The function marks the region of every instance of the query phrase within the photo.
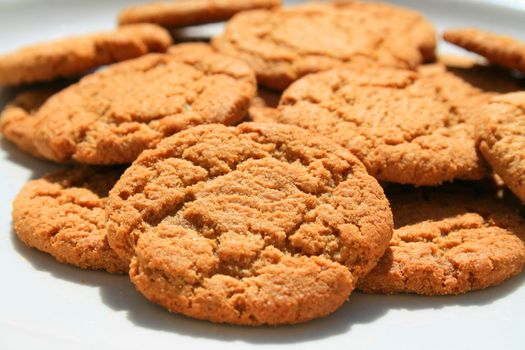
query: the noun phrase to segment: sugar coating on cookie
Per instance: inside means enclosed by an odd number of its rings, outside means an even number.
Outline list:
[[[470,191],[457,191],[453,193],[436,188],[422,191],[411,189],[394,193],[386,192],[393,211],[395,228],[393,237],[385,254],[372,272],[360,281],[358,288],[364,292],[385,294],[400,293],[415,293],[425,295],[442,295],[459,294],[494,286],[519,273],[525,264],[525,220],[519,212],[519,207],[487,194],[477,194]]]
[[[46,100],[57,91],[54,89],[37,89],[24,92],[17,95],[13,101],[9,102],[0,115],[0,131],[4,137],[15,144],[22,150],[38,158],[42,158],[42,156],[34,144],[33,137],[34,126],[36,120],[34,114]]]
[[[35,114],[34,143],[44,157],[59,162],[72,161],[89,164],[107,164],[130,163],[145,149],[155,146],[162,138],[195,125],[211,123],[233,124],[239,122],[246,114],[250,101],[255,94],[256,84],[253,71],[243,62],[213,52],[203,55],[190,47],[186,50],[179,50],[178,54],[152,54],[117,64],[82,79],[79,83],[72,85],[51,97]]]
[[[208,23],[223,21],[228,19],[239,12],[254,9],[262,9],[275,7],[281,5],[281,0],[180,0],[176,1],[162,1],[137,5],[129,7],[121,11],[119,15],[119,25],[134,23],[153,23],[167,27],[178,27]]]
[[[492,62],[505,67],[519,70],[525,73],[525,43],[514,38],[493,33],[473,28],[465,28],[461,29],[449,30],[444,33],[444,39],[449,42],[456,45],[485,57]]]
[[[360,64],[377,63],[387,66],[412,68],[427,60],[433,59],[436,42],[434,28],[421,15],[407,9],[379,3],[364,3],[356,1],[343,1],[328,3],[311,3],[299,6],[268,10],[257,10],[240,13],[229,21],[223,34],[213,39],[212,43],[220,52],[240,58],[249,63],[256,72],[259,83],[270,88],[282,90],[295,80],[307,74],[329,69],[344,63]]]
[[[525,202],[525,92],[517,92],[493,97],[491,101],[485,106],[482,119],[483,122],[479,124],[479,148],[485,158],[495,171],[503,180],[506,185],[520,198],[522,202]]]
[[[110,244],[122,258],[131,260],[130,277],[135,286],[149,299],[175,312],[210,321],[249,325],[297,323],[324,316],[334,311],[347,299],[357,280],[371,269],[382,254],[391,236],[392,220],[388,203],[378,182],[367,174],[363,165],[347,151],[329,141],[292,126],[246,123],[236,127],[211,125],[192,128],[164,140],[155,149],[144,152],[125,173],[110,193],[108,236]]]
[[[108,193],[118,179],[123,170],[96,168],[80,167],[71,169],[58,171],[42,178],[28,182],[17,196],[13,204],[13,223],[14,229],[19,238],[27,245],[50,254],[59,261],[86,269],[102,269],[114,273],[122,273],[127,271],[128,267],[108,245],[106,233],[105,207]]]
[[[78,76],[93,68],[137,57],[152,52],[164,52],[172,42],[170,34],[163,28],[149,24],[123,26],[111,32],[104,32],[67,38],[25,47],[11,53],[0,55],[0,85],[17,85],[49,81],[59,78]]]
[[[267,114],[277,122],[296,125],[326,136],[349,150],[363,162],[371,175],[383,181],[419,185],[435,185],[458,178],[463,179],[481,179],[485,174],[483,164],[476,151],[474,128],[469,121],[472,117],[474,106],[487,99],[481,92],[447,72],[441,66],[427,66],[416,72],[407,70],[378,68],[355,69],[350,67],[343,67],[303,77],[288,88],[283,94],[279,107],[279,113]]]

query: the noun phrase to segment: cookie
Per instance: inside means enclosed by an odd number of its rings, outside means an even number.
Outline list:
[[[40,179],[33,180],[26,184],[16,198],[13,204],[13,223],[14,229],[19,238],[27,245],[50,254],[60,262],[77,266],[86,269],[102,269],[114,273],[122,273],[127,271],[128,267],[108,245],[106,231],[105,207],[108,193],[123,172],[118,169],[111,169],[80,167],[55,172]]]
[[[476,194],[469,191],[458,191],[450,192],[439,188],[432,190],[405,189],[396,193],[387,193],[393,211],[395,228],[393,237],[385,254],[372,272],[359,282],[359,289],[369,293],[415,293],[425,295],[440,295],[459,294],[494,286],[519,273],[525,264],[525,218],[517,211],[519,207],[487,194]]]
[[[297,323],[324,316],[334,311],[348,298],[357,280],[371,270],[386,248],[392,229],[391,213],[382,189],[353,155],[328,140],[310,134],[296,127],[283,125],[246,123],[236,127],[213,125],[194,127],[164,140],[154,149],[143,152],[112,189],[107,210],[109,243],[124,260],[131,260],[130,276],[137,289],[149,299],[175,312],[210,321],[249,325]]]
[[[4,109],[0,115],[0,131],[4,137],[18,146],[22,150],[36,157],[42,158],[42,156],[34,144],[33,139],[33,134],[35,121],[34,114],[47,99],[56,92],[56,90],[43,88],[23,92],[17,95],[14,100],[9,103]]]
[[[81,36],[77,36],[25,47],[11,53],[0,55],[0,85],[16,85],[50,81],[58,78],[78,76],[96,67],[137,57],[150,52],[164,52],[172,41],[170,34],[161,27],[147,24],[122,27],[111,32],[103,32]]]
[[[482,122],[479,126],[479,148],[485,158],[495,171],[503,180],[506,185],[525,203],[525,92],[517,92],[494,97],[486,106],[484,112]]]
[[[525,73],[525,43],[513,38],[473,28],[466,28],[464,29],[449,30],[445,32],[443,37],[446,41],[483,56],[492,62],[505,67],[518,70]]]
[[[43,157],[58,162],[74,161],[79,163],[101,165],[130,163],[145,149],[155,146],[162,138],[195,125],[210,123],[234,124],[243,119],[256,89],[254,73],[245,63],[211,52],[204,56],[190,48],[186,50],[179,50],[179,54],[152,54],[117,64],[104,70],[85,77],[78,83],[70,86],[49,98],[35,113],[34,145]]]
[[[274,118],[272,114],[277,112],[276,108],[279,103],[280,95],[272,91],[263,88],[258,90],[257,96],[252,100],[248,112],[248,119],[251,121],[267,122],[271,122]]]
[[[445,55],[439,57],[439,62],[445,65],[448,72],[454,75],[486,93],[494,95],[525,90],[525,79],[514,76],[506,69],[497,66],[482,64],[468,57],[460,56]]]
[[[431,24],[418,14],[407,9],[379,3],[364,3],[356,1],[340,1],[327,3],[311,3],[306,5],[268,10],[257,10],[242,12],[229,21],[223,34],[212,39],[212,43],[220,52],[240,58],[249,63],[256,72],[259,83],[270,88],[284,90],[290,83],[307,74],[329,69],[345,63],[363,65],[371,62],[393,67],[412,68],[427,60],[433,59],[436,43],[435,32]]]
[[[487,99],[481,92],[447,72],[443,67],[433,65],[422,68],[419,72],[397,69],[376,68],[358,69],[343,67],[304,77],[289,87],[283,94],[277,113],[270,116],[277,122],[296,125],[328,137],[348,149],[364,163],[370,174],[382,181],[419,185],[435,185],[455,179],[481,179],[485,174],[485,169],[476,149],[474,128],[471,123],[473,106]]]
[[[168,1],[149,3],[128,7],[121,12],[119,16],[119,25],[134,23],[152,23],[166,27],[179,27],[209,23],[224,21],[230,18],[237,13],[243,11],[262,8],[262,9],[275,7],[281,5],[281,0],[180,0],[176,1]]]

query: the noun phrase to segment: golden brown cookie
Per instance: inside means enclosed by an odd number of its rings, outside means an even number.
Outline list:
[[[236,127],[217,125],[199,126],[165,139],[155,149],[144,152],[125,173],[111,192],[108,208],[108,238],[111,245],[122,258],[131,259],[130,276],[137,289],[149,299],[175,312],[210,321],[252,325],[297,323],[324,316],[334,311],[348,298],[358,278],[364,276],[374,265],[383,252],[391,236],[392,220],[388,203],[379,184],[367,174],[363,165],[349,152],[325,139],[310,134],[299,128],[284,125],[246,123]]]
[[[252,70],[243,62],[212,52],[204,56],[191,48],[185,51],[181,49],[178,55],[152,54],[114,65],[103,71],[84,77],[79,83],[72,85],[49,98],[34,114],[35,121],[34,142],[41,155],[48,159],[59,162],[73,161],[89,164],[107,164],[130,163],[145,149],[155,146],[162,138],[195,125],[210,123],[234,124],[243,119],[256,89],[255,77]]]
[[[240,13],[230,20],[223,34],[213,39],[212,43],[220,52],[240,58],[249,63],[256,72],[259,83],[270,88],[282,90],[295,80],[307,74],[329,69],[342,64],[351,62],[358,65],[373,63],[404,68],[413,68],[425,61],[434,58],[435,41],[435,32],[431,24],[418,14],[407,9],[379,3],[367,3],[355,1],[341,1],[325,3],[310,3],[306,5],[269,10],[257,10]]]
[[[518,70],[525,73],[525,43],[513,38],[473,28],[466,28],[464,29],[449,30],[444,33],[444,39],[449,42],[470,51],[474,52],[483,56],[492,62],[505,67]]]
[[[458,294],[489,287],[498,284],[520,272],[525,264],[525,220],[518,210],[520,207],[484,193],[478,194],[465,190],[446,191],[441,188],[423,190],[407,189],[400,191],[386,192],[394,215],[395,231],[389,247],[380,261],[370,274],[359,282],[359,289],[369,293],[415,293],[425,295],[437,295]]]
[[[42,156],[34,144],[33,134],[35,121],[34,114],[46,100],[56,92],[56,89],[48,88],[32,90],[18,94],[4,109],[0,115],[0,131],[4,137],[18,146],[22,150],[36,157],[42,158]]]
[[[517,92],[494,97],[485,107],[482,121],[479,125],[479,148],[485,158],[495,171],[503,180],[506,185],[525,203],[525,92]]]
[[[173,1],[162,1],[132,6],[125,9],[119,14],[119,25],[134,23],[152,23],[167,27],[178,27],[223,21],[228,19],[237,13],[243,11],[262,8],[266,9],[282,5],[280,0],[177,0]]]
[[[11,53],[0,55],[0,85],[16,85],[47,81],[63,77],[78,76],[93,68],[137,57],[150,52],[164,52],[172,41],[169,33],[161,27],[148,24],[141,24],[122,27],[111,32],[104,32],[67,38],[50,42],[28,46]]]
[[[348,149],[364,163],[370,174],[382,181],[419,185],[435,185],[458,178],[463,179],[479,179],[485,175],[484,167],[476,149],[474,128],[469,122],[473,106],[486,99],[481,92],[445,71],[442,67],[433,65],[421,68],[419,72],[381,68],[358,69],[343,67],[307,76],[296,82],[285,91],[280,102],[279,113],[273,114],[276,122],[297,125],[326,136]]]
[[[128,267],[108,245],[106,231],[105,207],[108,193],[123,172],[119,169],[97,168],[80,167],[56,172],[39,179],[30,181],[20,192],[13,203],[13,221],[14,229],[19,238],[27,245],[50,254],[60,262],[74,265],[86,269],[102,269],[115,273],[122,273],[127,271]]]

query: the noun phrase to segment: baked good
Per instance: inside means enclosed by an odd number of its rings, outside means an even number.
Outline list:
[[[96,67],[137,57],[150,52],[164,52],[172,42],[170,34],[163,28],[148,24],[141,24],[122,27],[110,32],[103,32],[79,36],[75,36],[25,47],[10,53],[0,55],[0,85],[16,85],[50,81],[59,78],[78,76]]]
[[[342,67],[304,77],[289,87],[283,94],[277,113],[269,114],[276,122],[296,125],[328,137],[348,149],[364,163],[370,174],[382,181],[419,185],[437,185],[455,179],[479,179],[485,176],[485,167],[477,152],[473,119],[476,106],[488,99],[482,92],[446,71],[441,65],[424,66],[417,72],[399,69]]]
[[[198,126],[165,139],[155,149],[144,151],[112,189],[107,209],[109,243],[124,260],[130,260],[130,276],[137,289],[149,299],[175,312],[210,321],[249,325],[297,323],[324,316],[334,311],[347,299],[359,277],[365,275],[374,265],[385,249],[391,234],[391,213],[382,189],[353,155],[335,144],[293,126],[247,123],[235,127],[219,125]]]
[[[368,3],[356,1],[339,1],[327,3],[315,2],[299,6],[280,8],[269,10],[256,10],[243,12],[235,16],[228,22],[224,33],[212,39],[212,44],[221,52],[242,59],[251,65],[255,71],[259,83],[272,89],[283,90],[291,83],[304,75],[325,70],[347,63],[360,65],[372,63],[403,68],[413,68],[425,61],[433,59],[436,42],[434,28],[421,15],[408,9],[379,3]]]
[[[517,92],[493,97],[491,101],[486,106],[483,114],[482,121],[479,125],[479,148],[485,158],[494,170],[503,180],[506,185],[525,203],[525,92]]]
[[[280,6],[282,0],[178,0],[174,1],[161,1],[136,5],[127,8],[121,11],[119,15],[119,24],[144,23],[152,23],[167,27],[180,27],[208,23],[223,21],[228,19],[239,12],[253,9],[264,8],[269,8]]]
[[[102,269],[114,273],[122,273],[127,271],[128,267],[108,245],[106,233],[105,207],[108,193],[122,173],[122,169],[115,169],[88,167],[77,167],[58,171],[39,179],[28,182],[17,196],[13,204],[13,226],[18,237],[27,245],[50,254],[59,261],[86,269]]]
[[[516,203],[484,193],[475,193],[468,187],[451,191],[442,188],[428,189],[388,189],[387,196],[391,203],[395,226],[394,235],[386,252],[372,272],[359,282],[359,289],[368,293],[415,293],[425,295],[440,295],[459,294],[494,286],[519,273],[525,264],[525,221]]]
[[[117,64],[104,70],[85,77],[78,83],[70,86],[48,99],[34,114],[35,121],[34,142],[42,157],[58,162],[76,161],[80,163],[101,165],[130,163],[145,149],[155,146],[162,138],[195,125],[210,123],[234,124],[243,119],[256,89],[255,77],[252,70],[243,62],[215,53],[203,55],[189,46],[188,50],[180,50],[179,54],[152,54]]]
[[[474,28],[463,28],[461,29],[447,30],[443,36],[446,41],[483,56],[492,62],[505,67],[518,70],[525,73],[525,43],[511,37],[497,34],[490,32]]]

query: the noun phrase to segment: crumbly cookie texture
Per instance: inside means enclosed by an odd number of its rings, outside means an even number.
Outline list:
[[[0,85],[16,85],[50,81],[60,78],[78,76],[93,68],[137,57],[152,52],[164,52],[172,42],[170,34],[163,28],[148,24],[141,24],[121,27],[111,32],[104,32],[67,38],[25,47],[11,53],[0,55]]]
[[[124,260],[131,260],[130,277],[135,286],[149,299],[173,311],[197,318],[220,322],[251,325],[270,324],[292,324],[324,316],[334,311],[348,298],[357,280],[371,270],[386,248],[392,232],[392,218],[388,203],[378,182],[368,175],[363,165],[347,151],[326,139],[310,134],[299,128],[285,125],[245,123],[237,127],[218,125],[199,126],[165,139],[155,149],[144,152],[125,173],[110,193],[110,204],[107,208],[109,243]]]
[[[130,163],[145,149],[153,147],[164,137],[196,125],[210,123],[234,124],[243,119],[256,90],[254,72],[243,62],[212,52],[204,55],[188,46],[187,50],[180,49],[178,54],[152,54],[117,64],[82,79],[79,83],[72,85],[51,97],[35,113],[34,143],[44,157],[57,162],[75,161],[80,163],[101,165]]]
[[[4,137],[15,144],[22,150],[38,158],[43,158],[34,143],[33,135],[35,124],[35,119],[34,114],[46,100],[57,91],[54,89],[37,89],[21,93],[14,98],[4,109],[0,115],[0,131]]]
[[[328,137],[348,149],[364,163],[370,174],[382,181],[419,185],[435,185],[455,179],[481,179],[485,174],[485,169],[476,149],[474,128],[471,122],[475,106],[488,99],[483,93],[447,72],[441,65],[424,66],[417,72],[406,70],[379,68],[356,69],[345,67],[307,76],[296,82],[285,91],[280,102],[279,113],[265,114],[262,118],[269,117],[280,123],[297,125]]]
[[[441,295],[458,294],[494,286],[519,273],[525,264],[525,220],[519,212],[519,206],[507,202],[503,199],[484,194],[477,194],[470,191],[460,191],[448,192],[440,188],[420,190],[412,189],[387,194],[391,204],[394,217],[395,228],[393,237],[385,254],[372,272],[359,282],[358,289],[370,293],[415,293],[425,295]]]
[[[520,198],[522,202],[525,202],[525,92],[517,92],[493,97],[491,101],[485,107],[482,122],[479,126],[479,148],[485,158],[495,171],[503,180],[506,185]]]
[[[492,62],[505,67],[518,70],[525,73],[525,43],[511,37],[501,35],[473,28],[467,28],[463,29],[449,30],[444,33],[444,39],[449,42],[470,51],[474,52],[483,56]]]
[[[409,10],[385,4],[353,1],[341,1],[329,3],[310,3],[306,5],[269,10],[257,10],[240,13],[229,21],[223,34],[212,39],[212,43],[220,52],[240,58],[249,63],[256,72],[259,83],[270,88],[283,90],[291,83],[304,75],[329,69],[344,64],[367,65],[371,63],[404,68],[413,68],[425,61],[433,59],[436,43],[435,32],[431,24],[418,14]]]
[[[106,233],[105,206],[108,193],[123,171],[119,169],[96,168],[80,167],[56,172],[37,180],[33,180],[26,184],[16,198],[13,204],[13,221],[14,229],[19,238],[27,245],[50,254],[59,261],[86,269],[102,269],[114,273],[125,273],[129,268],[108,245]]]
[[[134,23],[152,23],[167,27],[180,27],[215,22],[224,21],[230,18],[238,12],[255,9],[267,9],[279,6],[281,5],[281,0],[180,0],[176,1],[164,1],[132,6],[123,10],[119,16],[119,25]]]

